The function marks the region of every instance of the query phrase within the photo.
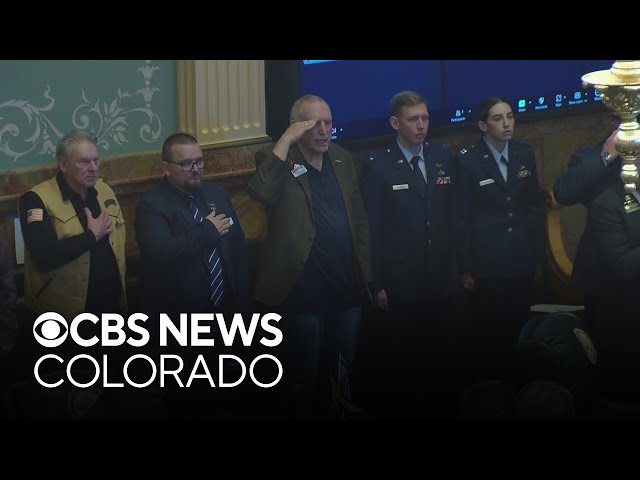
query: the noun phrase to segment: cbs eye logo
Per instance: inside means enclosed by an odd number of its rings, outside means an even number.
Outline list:
[[[34,337],[40,345],[49,348],[60,346],[66,339],[69,332],[68,324],[63,316],[54,312],[48,312],[39,316],[34,323],[33,330]]]

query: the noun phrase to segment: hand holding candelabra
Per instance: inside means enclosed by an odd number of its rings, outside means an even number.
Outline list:
[[[637,117],[640,112],[640,61],[627,61],[617,60],[610,70],[605,70],[588,73],[582,77],[583,85],[592,85],[600,93],[603,103],[613,110],[621,119],[619,131],[615,139],[615,148],[623,158],[621,176],[626,192],[631,193],[637,190],[636,184],[639,175],[636,160],[640,152],[640,126],[637,121]]]

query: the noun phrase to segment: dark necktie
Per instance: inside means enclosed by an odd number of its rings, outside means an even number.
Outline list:
[[[420,160],[420,156],[413,156],[410,162],[413,167],[413,171],[417,185],[423,197],[426,193],[426,182],[424,177],[418,165],[418,161]]]
[[[500,162],[506,166],[508,169],[508,160],[503,156],[500,157]],[[507,177],[506,171],[505,173],[503,176],[503,177],[506,183]]]
[[[205,248],[205,253],[208,263],[210,287],[210,297],[214,306],[220,305],[223,293],[223,285],[222,264],[216,248]],[[194,219],[198,222],[203,222],[203,217],[197,206],[195,195],[189,195],[190,203],[190,208]]]

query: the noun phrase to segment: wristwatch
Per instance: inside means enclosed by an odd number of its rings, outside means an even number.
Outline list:
[[[612,156],[609,152],[603,151],[600,156],[601,156],[602,161],[606,167],[607,166],[608,166],[612,158]]]

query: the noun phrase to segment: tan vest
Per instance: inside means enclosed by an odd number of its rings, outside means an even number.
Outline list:
[[[24,298],[25,306],[37,314],[52,311],[59,313],[69,321],[78,314],[84,312],[88,287],[90,251],[86,252],[76,259],[51,271],[40,271],[25,248],[25,289]],[[55,177],[35,186],[30,190],[37,194],[43,202],[58,238],[60,239],[82,234],[84,230],[71,201],[63,201],[61,192]],[[109,199],[113,200],[106,209],[111,218],[114,228],[108,238],[118,264],[122,288],[122,292],[119,302],[122,312],[126,312],[125,267],[125,243],[126,239],[124,221],[120,206],[113,191],[102,179],[98,179],[95,188],[97,192],[97,199],[101,209],[105,211],[105,201]]]

